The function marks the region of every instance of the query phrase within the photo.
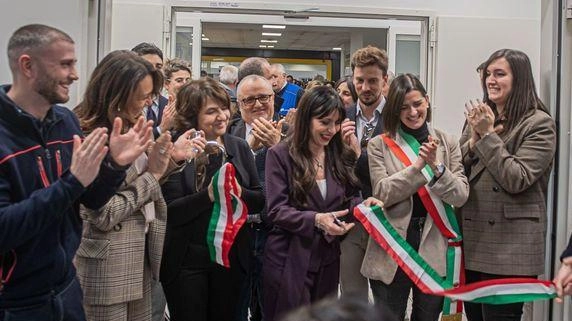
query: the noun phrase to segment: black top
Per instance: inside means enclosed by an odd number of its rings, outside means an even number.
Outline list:
[[[411,135],[421,144],[424,142],[428,141],[429,133],[427,123],[424,123],[424,125],[417,129],[412,129],[408,127],[403,124],[400,125],[403,131]],[[416,193],[412,196],[413,198],[413,205],[412,218],[418,218],[427,216],[427,211],[420,198],[418,193]]]
[[[206,241],[206,235],[214,203],[210,201],[208,194],[207,187],[214,172],[221,164],[220,156],[215,156],[209,162],[206,169],[206,177],[202,188],[196,188],[197,178],[194,160],[184,168],[181,172],[172,174],[162,186],[163,194],[168,205],[168,217],[162,263],[160,273],[160,280],[165,283],[172,281],[182,267],[201,268],[207,268],[215,264],[210,260],[210,256]],[[246,141],[226,133],[223,137],[224,144],[227,154],[227,161],[232,163],[236,170],[236,177],[242,189],[242,198],[245,202],[249,212],[258,212],[262,210],[265,200],[259,181],[252,153]],[[239,268],[248,269],[249,240],[248,231],[243,227],[236,237],[229,255],[232,268]]]

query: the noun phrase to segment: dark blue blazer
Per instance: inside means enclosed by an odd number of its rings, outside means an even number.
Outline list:
[[[155,139],[157,139],[160,135],[159,130],[158,132],[157,127],[161,124],[162,120],[163,112],[165,108],[168,103],[168,99],[161,95],[159,95],[158,108],[157,123],[153,125],[153,134]]]
[[[372,191],[367,152],[367,147],[361,148],[361,154],[357,161],[356,168],[356,175],[360,181],[362,186],[362,195],[364,199],[368,197],[372,196]],[[356,121],[356,104],[346,109],[346,117],[352,121]],[[383,122],[381,116],[372,134],[372,138],[383,133]],[[356,134],[357,137],[357,131]]]

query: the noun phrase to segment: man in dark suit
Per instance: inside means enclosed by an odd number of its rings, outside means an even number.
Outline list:
[[[357,105],[347,108],[347,118],[342,124],[342,134],[349,130],[354,130],[361,147],[361,154],[356,165],[356,174],[362,185],[362,196],[366,198],[372,196],[372,193],[367,152],[367,144],[371,138],[382,133],[383,127],[381,116],[381,111],[385,103],[385,98],[381,92],[387,81],[388,58],[385,51],[373,46],[369,46],[358,50],[352,55],[351,64],[353,75],[353,81],[358,97]],[[360,297],[364,300],[368,300],[368,280],[361,275],[360,271],[369,236],[361,224],[357,224],[347,235],[341,243],[340,280],[342,295],[347,294]]]
[[[241,117],[232,120],[228,131],[233,135],[247,140],[255,157],[255,162],[261,185],[264,187],[266,153],[269,148],[280,142],[282,135],[282,127],[283,121],[277,123],[278,116],[274,111],[274,94],[270,82],[262,76],[252,74],[243,78],[237,87],[237,100]],[[251,320],[262,320],[262,307],[261,280],[262,258],[266,237],[267,230],[260,214],[249,213],[248,223],[251,228],[253,242],[252,246],[254,255],[251,274],[243,292],[243,300],[239,317],[240,320],[247,320],[249,305],[251,310]]]
[[[157,139],[163,131],[171,129],[173,117],[173,107],[168,111],[165,110],[168,103],[168,99],[159,94],[153,101],[151,106],[145,107],[144,112],[147,120],[154,120],[153,131],[154,138]],[[148,61],[157,69],[161,70],[163,67],[163,53],[158,47],[150,43],[140,43],[131,50]]]

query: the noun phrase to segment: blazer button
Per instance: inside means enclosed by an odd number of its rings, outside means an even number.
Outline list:
[[[115,231],[119,231],[123,228],[122,227],[121,223],[116,224],[113,228],[114,230]]]
[[[493,219],[489,219],[488,223],[491,225],[494,225],[495,224],[495,220]]]
[[[495,192],[499,192],[500,190],[501,189],[497,186],[493,186],[492,190]]]

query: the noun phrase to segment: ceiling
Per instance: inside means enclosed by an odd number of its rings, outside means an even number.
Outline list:
[[[203,47],[240,48],[259,49],[261,45],[273,45],[275,49],[301,50],[324,51],[332,51],[332,48],[339,47],[349,50],[350,46],[351,34],[364,31],[369,31],[372,29],[343,27],[329,27],[288,25],[285,29],[263,29],[262,24],[222,23],[204,22],[202,26],[202,34],[210,40],[201,42]],[[262,32],[282,33],[282,36],[262,36]],[[261,39],[272,40],[278,40],[278,43],[262,43]]]

